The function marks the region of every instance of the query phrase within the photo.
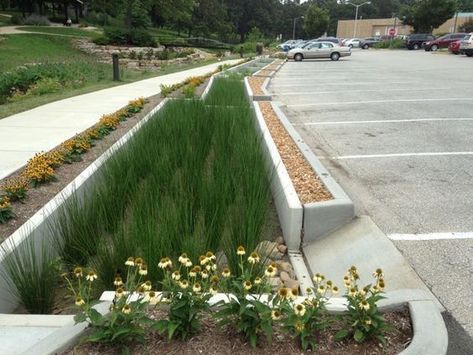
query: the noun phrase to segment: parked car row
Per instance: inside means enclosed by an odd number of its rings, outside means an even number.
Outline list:
[[[426,51],[436,51],[442,48],[447,48],[451,53],[458,54],[465,54],[468,56],[473,56],[473,33],[464,33],[460,32],[458,33],[452,33],[446,34],[437,38],[430,34],[414,34],[409,36],[406,40],[406,47],[411,50],[417,50],[422,48]]]
[[[325,40],[320,40],[306,44],[301,47],[297,47],[292,49],[287,52],[287,59],[293,59],[296,61],[301,61],[305,59],[312,59],[329,58],[334,61],[338,61],[342,57],[351,56],[351,48],[346,46],[341,46],[337,43],[331,41]]]

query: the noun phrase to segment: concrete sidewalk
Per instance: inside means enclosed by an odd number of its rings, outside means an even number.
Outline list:
[[[234,65],[240,60],[228,60],[188,70],[144,80],[65,99],[41,106],[0,120],[0,179],[4,178],[23,166],[28,160],[38,152],[50,150],[64,141],[83,131],[97,122],[103,114],[111,113],[126,105],[131,100],[140,97],[149,97],[160,93],[160,84],[168,85],[178,83],[192,76],[199,76],[213,71],[220,65],[225,64]]]

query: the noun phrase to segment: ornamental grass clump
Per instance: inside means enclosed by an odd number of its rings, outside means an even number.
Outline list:
[[[344,285],[346,289],[345,297],[348,302],[348,318],[349,330],[345,329],[337,333],[336,338],[342,339],[351,335],[356,342],[361,343],[367,340],[374,339],[380,342],[384,345],[386,343],[385,332],[391,328],[379,310],[377,304],[381,300],[385,298],[383,294],[385,286],[384,274],[382,270],[378,268],[373,274],[374,279],[374,283],[363,286],[359,285],[359,272],[355,266],[351,266],[344,277]]]
[[[79,312],[74,318],[77,323],[87,321],[91,327],[91,331],[84,340],[87,342],[112,343],[122,346],[127,343],[135,341],[144,342],[145,336],[154,322],[149,317],[148,312],[149,306],[155,306],[159,301],[157,293],[153,288],[152,284],[147,278],[147,265],[141,257],[129,257],[125,262],[126,271],[124,275],[116,275],[114,280],[115,292],[109,315],[103,315],[94,308],[93,294],[97,283],[98,275],[94,270],[89,268],[75,267],[71,273],[63,274],[69,289],[73,296],[75,305],[79,308]]]
[[[164,274],[162,285],[163,294],[168,304],[168,319],[158,321],[154,327],[157,330],[161,333],[166,334],[169,339],[176,338],[187,340],[199,331],[201,327],[201,319],[203,312],[209,308],[208,301],[212,295],[218,293],[218,277],[216,273],[217,268],[216,261],[216,256],[209,251],[205,254],[200,256],[197,262],[193,263],[186,253],[181,254],[178,259],[178,263],[173,263],[169,257],[162,258],[158,264],[158,266]]]
[[[320,274],[315,274],[313,278],[315,287],[306,289],[308,296],[304,300],[294,301],[294,290],[280,290],[273,304],[273,311],[280,315],[278,318],[286,331],[299,341],[300,345],[303,350],[310,348],[315,351],[317,344],[317,338],[321,336],[321,333],[327,329],[330,324],[330,319],[325,306],[330,297],[338,293],[338,287],[333,284],[330,280],[325,281],[325,277]]]
[[[246,256],[246,252],[244,246],[239,246],[234,252],[239,260],[239,274],[233,274],[227,267],[222,271],[221,276],[220,288],[227,296],[227,300],[223,300],[217,304],[218,309],[214,316],[219,320],[219,325],[223,326],[230,325],[234,327],[236,331],[244,335],[252,347],[256,347],[260,334],[264,334],[269,342],[271,342],[273,333],[272,324],[272,318],[274,318],[271,308],[268,304],[271,299],[271,287],[268,282],[268,277],[276,274],[276,264],[270,264],[263,273],[261,266],[262,262],[261,258],[255,251]],[[266,293],[267,299],[263,302],[261,296]],[[255,270],[261,271],[255,274]]]
[[[11,201],[22,201],[27,196],[27,192],[29,188],[29,180],[22,176],[18,176],[18,177],[7,179],[3,182],[0,188],[8,198]]]

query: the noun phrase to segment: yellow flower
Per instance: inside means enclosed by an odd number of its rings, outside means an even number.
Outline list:
[[[86,280],[92,282],[99,277],[97,275],[94,271],[91,271],[87,274],[86,279]]]
[[[216,256],[210,251],[209,250],[206,254],[206,257],[210,260],[216,261],[214,260],[216,260]]]
[[[333,295],[338,294],[339,290],[340,289],[336,286],[333,286],[332,289],[332,293]]]
[[[323,281],[325,277],[321,274],[317,273],[313,276],[313,280],[315,283],[319,283]]]
[[[345,274],[343,281],[344,285],[346,288],[350,288],[351,286],[351,280],[350,276],[346,275]]]
[[[262,280],[260,277],[256,277],[254,281],[255,284],[257,285],[261,284]]]
[[[377,285],[380,291],[383,291],[385,287],[385,283],[384,279],[380,278]]]
[[[277,273],[277,269],[274,267],[270,265],[266,268],[265,273],[265,275],[268,277],[275,277]]]
[[[147,266],[146,264],[142,264],[140,267],[139,274],[143,276],[146,276],[148,272]]]
[[[373,274],[373,276],[377,278],[381,278],[384,277],[384,274],[382,269],[381,268],[377,268]]]
[[[81,267],[76,267],[73,272],[74,272],[75,276],[78,278],[83,276],[83,271]]]
[[[244,281],[243,285],[245,289],[246,290],[250,290],[252,288],[252,284],[251,281],[247,280],[245,281]]]
[[[123,281],[121,277],[120,276],[116,276],[114,281],[114,285],[116,286],[120,286],[123,285]]]
[[[125,314],[129,314],[131,313],[131,309],[130,305],[127,304],[126,303],[122,309],[122,312]]]
[[[179,286],[183,289],[187,289],[189,285],[189,284],[187,280],[183,280],[179,282]]]
[[[210,261],[205,255],[201,255],[199,258],[200,265],[204,266],[206,264]]]
[[[180,272],[177,270],[173,272],[171,276],[173,280],[179,281],[181,277]]]
[[[295,299],[299,294],[298,289],[296,288],[292,288],[289,293],[289,298],[291,299]]]
[[[207,270],[203,270],[201,273],[202,280],[203,279],[207,279],[209,276],[209,274]]]
[[[248,258],[248,262],[251,264],[255,264],[259,262],[260,261],[260,257],[259,256],[256,252],[252,252]]]
[[[333,284],[334,283],[330,280],[329,279],[326,283],[327,288],[330,288],[328,289],[332,288]]]
[[[184,266],[188,268],[192,266],[193,265],[190,259],[187,259],[187,260]]]
[[[296,327],[296,331],[300,332],[300,333],[304,331],[305,327],[305,326],[302,322],[298,321],[297,323],[296,321],[295,329]]]
[[[278,296],[283,299],[284,299],[288,298],[289,294],[289,290],[286,288],[280,288],[278,291]]]
[[[280,311],[276,309],[272,310],[272,315],[271,313],[272,319],[276,321],[281,319],[282,317],[282,315]]]
[[[138,257],[134,260],[134,264],[137,266],[141,266],[144,262],[142,258]]]
[[[150,305],[155,305],[157,304],[159,300],[156,293],[154,291],[150,291],[147,296],[148,296],[149,301]]]
[[[199,293],[201,290],[201,285],[199,283],[195,283],[193,286],[193,291],[197,293]]]
[[[76,297],[75,301],[75,305],[77,306],[81,306],[85,304],[85,301],[79,296],[80,297]]]
[[[357,295],[357,291],[356,288],[352,287],[353,288],[350,288],[348,295],[351,297],[355,297]]]
[[[164,269],[173,267],[172,266],[172,261],[167,257],[163,258],[162,258],[158,264],[158,267]]]
[[[213,283],[218,283],[219,281],[219,277],[217,275],[213,275],[210,279],[210,282]]]
[[[119,299],[119,298],[123,297],[125,293],[123,288],[119,287],[115,292],[115,297]]]
[[[360,308],[366,310],[366,311],[370,309],[370,307],[369,303],[365,300],[364,300],[360,302],[359,305]]]
[[[152,285],[151,281],[147,281],[145,282],[140,286],[145,290],[143,291],[150,291],[152,289]]]
[[[365,324],[367,325],[371,325],[372,323],[371,319],[367,319],[366,321],[365,319]]]
[[[125,263],[126,266],[134,266],[135,264],[134,259],[133,257],[129,257]]]
[[[326,287],[324,285],[320,285],[317,290],[317,293],[322,294],[324,294],[326,291]]]
[[[215,284],[211,286],[210,288],[210,292],[213,296],[214,295],[218,293],[218,289],[216,285]]]
[[[223,277],[226,278],[230,277],[231,275],[230,269],[226,267],[226,268],[223,269],[222,274]]]
[[[239,246],[237,249],[237,255],[238,255],[242,256],[246,254],[246,252],[243,246]]]
[[[182,256],[179,256],[178,260],[181,264],[185,266],[188,260],[189,260],[187,255],[188,254],[184,253],[182,254],[180,255]]]
[[[295,314],[302,317],[305,314],[306,310],[305,306],[304,305],[299,303],[299,304],[294,305],[294,310]]]

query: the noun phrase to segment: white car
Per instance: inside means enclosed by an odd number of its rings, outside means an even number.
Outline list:
[[[340,46],[331,42],[315,42],[310,45],[306,47],[302,48],[295,48],[288,51],[287,56],[288,59],[293,59],[296,61],[301,61],[304,59],[310,59],[329,58],[334,61],[338,61],[340,57],[351,56],[351,47]]]
[[[460,53],[463,54],[467,55],[468,57],[472,57],[473,55],[473,33],[470,33],[467,35],[461,40],[460,45]]]
[[[353,48],[353,47],[357,48],[360,47],[361,39],[357,38],[351,38],[353,39],[348,39],[343,42],[343,45],[349,47]]]

